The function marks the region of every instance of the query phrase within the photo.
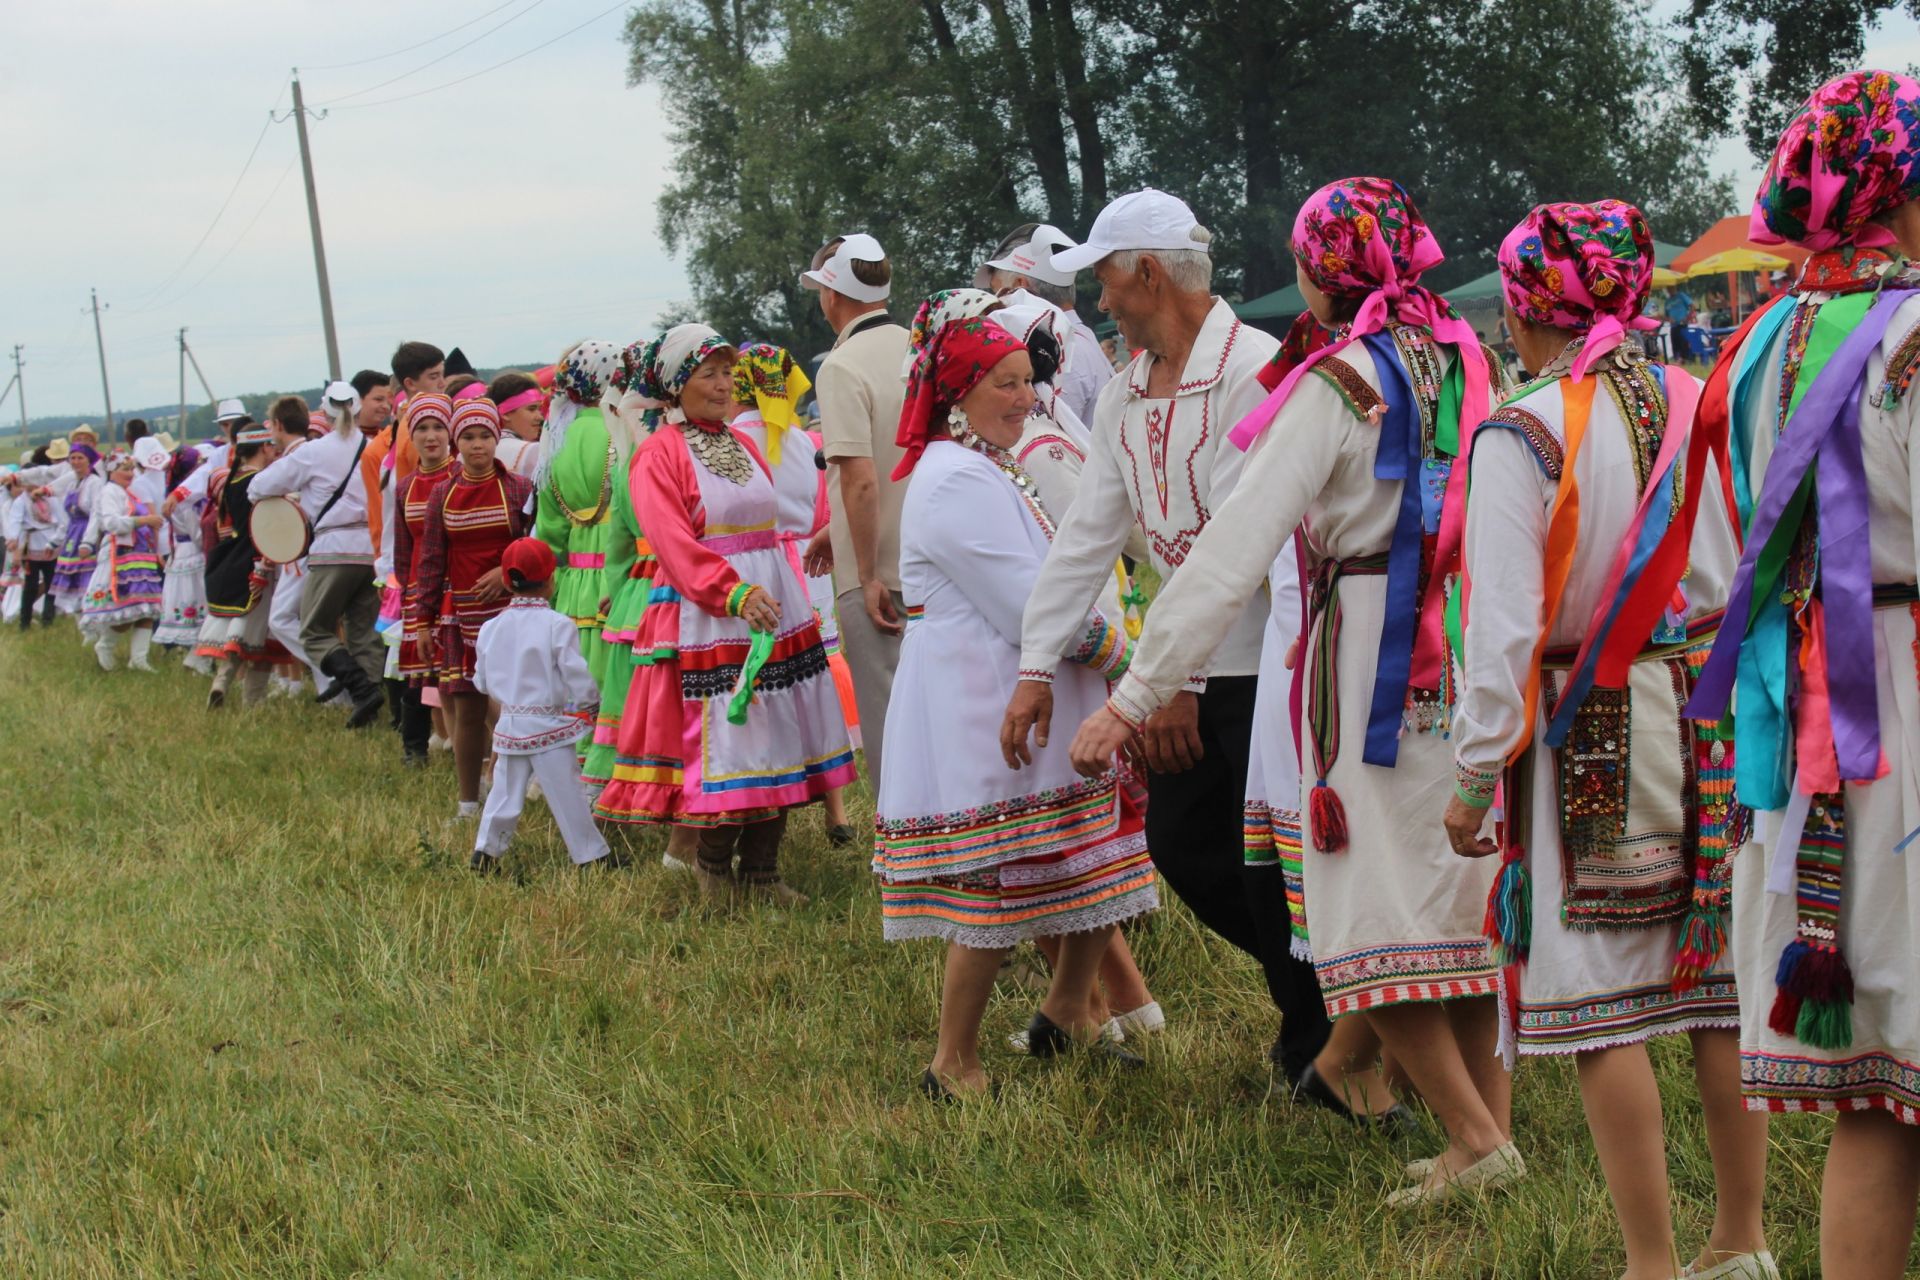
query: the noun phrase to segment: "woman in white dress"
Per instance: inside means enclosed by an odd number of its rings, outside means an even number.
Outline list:
[[[1789,292],[1753,317],[1725,348],[1704,392],[1701,414],[1730,414],[1738,495],[1751,515],[1723,626],[1689,712],[1716,720],[1733,696],[1736,799],[1755,810],[1754,839],[1735,858],[1733,940],[1740,998],[1742,1086],[1753,1109],[1838,1112],[1825,1168],[1821,1213],[1821,1274],[1871,1280],[1905,1274],[1920,1186],[1920,847],[1910,842],[1920,820],[1920,649],[1916,649],[1920,409],[1913,387],[1920,367],[1920,223],[1920,84],[1905,76],[1860,70],[1821,86],[1786,128],[1754,202],[1755,239],[1794,242],[1812,251]]]
[[[1760,1226],[1766,1159],[1766,1118],[1743,1111],[1738,1084],[1738,998],[1725,952],[1731,774],[1719,728],[1682,719],[1685,699],[1719,622],[1737,553],[1711,430],[1693,423],[1698,384],[1679,367],[1650,364],[1629,337],[1655,267],[1651,232],[1637,208],[1611,200],[1540,206],[1507,236],[1499,253],[1510,333],[1534,379],[1474,434],[1465,542],[1468,599],[1462,694],[1453,728],[1458,783],[1445,820],[1456,853],[1485,858],[1500,847],[1478,835],[1504,773],[1505,863],[1491,914],[1502,956],[1516,961],[1518,1053],[1575,1055],[1585,1112],[1624,1238],[1628,1280],[1668,1280],[1676,1253],[1659,1092],[1645,1043],[1654,1036],[1688,1034],[1716,1178],[1713,1231],[1693,1265],[1702,1270],[1743,1260],[1725,1275],[1776,1276]],[[1635,574],[1611,575],[1642,544],[1655,550]]]
[[[204,578],[206,559],[201,543],[201,514],[205,500],[188,498],[175,503],[169,516],[170,548],[168,555],[161,612],[155,627],[154,642],[163,647],[181,647],[188,651],[182,665],[202,675],[212,674],[212,662],[194,651],[207,612]],[[167,482],[170,494],[181,494],[185,479],[198,469],[200,458],[199,450],[188,445],[176,453]]]
[[[877,800],[875,869],[880,879],[884,934],[890,941],[932,937],[948,942],[938,1046],[920,1085],[934,1099],[983,1092],[989,1085],[977,1052],[980,1023],[1004,954],[1024,938],[1060,938],[1050,991],[1028,1025],[1028,1052],[1048,1058],[1094,1040],[1109,1057],[1136,1065],[1140,1060],[1099,1040],[1103,1025],[1091,1005],[1093,981],[1118,924],[1159,905],[1137,790],[1116,767],[1078,779],[1061,742],[1001,758],[1000,713],[1017,680],[1022,613],[1051,541],[1053,523],[1012,455],[1032,403],[1031,366],[1022,345],[989,319],[953,321],[934,334],[919,358],[902,415],[899,439],[906,453],[895,480],[911,478],[901,514],[901,569],[909,622],[888,719],[899,734]],[[1095,613],[1054,690],[1064,715],[1097,707],[1131,652],[1121,627]]]
[[[162,542],[166,517],[135,494],[132,485],[139,468],[133,454],[116,454],[107,462],[107,481],[96,498],[84,552],[97,555],[96,566],[82,602],[81,627],[93,636],[96,656],[103,671],[115,667],[117,640],[121,634],[129,635],[129,670],[152,672],[148,657],[155,619],[160,611],[164,581]]]

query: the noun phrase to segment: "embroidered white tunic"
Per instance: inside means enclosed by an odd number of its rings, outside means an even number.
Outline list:
[[[1064,517],[1024,615],[1021,672],[1053,673],[1063,654],[1077,646],[1088,608],[1093,605],[1135,527],[1144,534],[1151,561],[1165,583],[1173,583],[1212,516],[1234,491],[1246,457],[1227,440],[1228,432],[1267,395],[1256,377],[1279,347],[1275,338],[1242,325],[1226,302],[1216,299],[1193,345],[1172,397],[1147,398],[1146,389],[1154,357],[1145,351],[1102,391],[1095,413],[1092,446],[1072,508]],[[1191,671],[1193,689],[1204,688],[1204,674],[1243,676],[1257,673],[1267,602],[1249,595],[1232,603],[1228,631]],[[1261,562],[1270,562],[1277,543]]]
[[[1898,853],[1894,847],[1920,824],[1920,659],[1916,659],[1915,609],[1903,606],[1874,609],[1872,619],[1881,746],[1890,772],[1874,783],[1845,787],[1846,847],[1838,941],[1853,973],[1852,1042],[1846,1049],[1824,1050],[1776,1033],[1767,1026],[1778,959],[1795,934],[1796,908],[1789,860],[1785,893],[1768,891],[1768,859],[1792,858],[1799,833],[1781,830],[1781,813],[1756,814],[1755,840],[1736,856],[1733,940],[1741,1003],[1742,1077],[1750,1108],[1786,1111],[1888,1109],[1905,1123],[1920,1123],[1920,983],[1916,983],[1915,955],[1920,955],[1920,840]],[[1902,302],[1869,362],[1860,395],[1860,429],[1866,473],[1873,583],[1914,584],[1920,564],[1920,466],[1920,404],[1911,388],[1885,399],[1889,374],[1911,377],[1920,343],[1920,299]],[[1748,477],[1756,501],[1775,445],[1785,326],[1778,340],[1760,356],[1751,420],[1732,424],[1750,443]],[[1802,302],[1823,302],[1831,295],[1809,294]]]
[[[356,458],[363,440],[357,431],[346,437],[331,432],[324,437],[302,443],[263,469],[250,486],[253,499],[284,495],[294,497],[312,522],[339,489],[340,497],[313,530],[312,544],[304,563],[317,567],[328,565],[373,565],[374,553],[369,526],[364,479]]]
[[[599,692],[580,650],[575,624],[538,596],[515,595],[505,609],[480,627],[473,684],[501,705],[492,743],[497,754],[528,754],[575,743],[592,722],[578,714],[598,705]]]
[[[1572,1053],[1643,1041],[1653,1035],[1738,1024],[1730,958],[1684,995],[1671,990],[1681,920],[1619,928],[1568,928],[1561,909],[1567,896],[1557,753],[1539,739],[1548,721],[1545,692],[1533,726],[1524,725],[1525,690],[1544,618],[1546,543],[1565,453],[1564,384],[1554,381],[1503,407],[1495,416],[1521,425],[1483,428],[1475,437],[1465,548],[1470,597],[1463,659],[1464,677],[1452,735],[1459,765],[1482,774],[1498,769],[1519,739],[1534,734],[1527,864],[1532,886],[1531,951],[1520,977],[1519,1052],[1529,1054]],[[1680,713],[1687,692],[1666,659],[1651,659],[1634,664],[1628,683],[1627,807],[1618,841],[1575,881],[1617,897],[1660,888],[1677,868],[1689,891],[1684,743],[1691,756],[1694,735]],[[1642,495],[1630,427],[1609,392],[1596,386],[1575,467],[1578,496],[1577,548],[1547,645],[1552,650],[1578,649],[1604,596],[1609,572]],[[1717,478],[1684,476],[1686,486],[1706,482],[1694,531],[1680,624],[1723,609],[1738,554]],[[1560,689],[1569,677],[1560,669],[1543,677]]]
[[[1345,742],[1327,779],[1344,801],[1350,845],[1343,853],[1305,852],[1302,884],[1313,958],[1328,1011],[1334,1017],[1387,1003],[1489,995],[1498,985],[1480,930],[1495,866],[1462,860],[1451,851],[1440,820],[1455,777],[1449,744],[1434,733],[1402,733],[1394,769],[1364,764],[1361,750],[1385,611],[1385,576],[1346,576],[1338,586],[1343,619],[1334,661]],[[1336,375],[1355,381],[1349,392],[1379,401],[1381,380],[1367,346],[1356,343],[1303,379],[1280,413],[1249,449],[1234,491],[1153,605],[1132,666],[1116,687],[1113,702],[1130,717],[1143,718],[1168,702],[1223,643],[1237,637],[1253,600],[1262,624],[1267,611],[1258,591],[1280,550],[1304,520],[1309,575],[1324,561],[1385,554],[1393,538],[1401,485],[1373,476],[1379,431],[1337,387]],[[1311,641],[1299,660],[1316,660]]]

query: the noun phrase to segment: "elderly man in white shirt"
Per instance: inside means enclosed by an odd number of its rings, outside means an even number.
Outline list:
[[[295,498],[314,526],[300,598],[299,643],[308,660],[320,673],[345,687],[353,702],[347,726],[360,728],[373,722],[386,699],[380,684],[386,654],[375,629],[380,596],[373,575],[374,549],[370,534],[364,478],[359,460],[368,440],[356,424],[361,398],[349,383],[335,381],[323,395],[322,405],[334,425],[329,435],[302,444],[264,469],[250,484],[253,499],[284,495]]]
[[[1091,422],[1093,441],[1074,504],[1062,523],[1024,614],[1021,676],[1002,731],[1009,762],[1026,751],[1029,731],[1045,743],[1051,716],[1051,679],[1136,526],[1143,531],[1152,563],[1166,582],[1178,575],[1191,547],[1238,480],[1244,455],[1227,441],[1228,430],[1266,397],[1258,375],[1279,348],[1274,338],[1240,324],[1228,304],[1211,293],[1210,235],[1182,200],[1149,188],[1120,198],[1100,213],[1086,244],[1052,257],[1051,267],[1067,274],[1092,265],[1102,287],[1101,304],[1145,350],[1101,392]],[[1272,1055],[1290,1080],[1301,1075],[1324,1046],[1330,1029],[1312,966],[1293,956],[1283,878],[1270,867],[1246,867],[1241,822],[1251,742],[1255,690],[1268,605],[1263,593],[1245,608],[1206,671],[1196,672],[1184,692],[1145,726],[1145,747],[1150,767],[1147,842],[1157,869],[1203,923],[1260,962],[1283,1023]]]
[[[1061,396],[1081,422],[1090,424],[1099,395],[1116,373],[1091,326],[1076,314],[1076,271],[1055,267],[1052,255],[1076,247],[1074,240],[1050,225],[1028,223],[1012,231],[986,266],[990,290],[1014,307],[1030,303],[1049,305],[1060,314],[1059,330],[1063,340],[1062,363],[1056,379]]]

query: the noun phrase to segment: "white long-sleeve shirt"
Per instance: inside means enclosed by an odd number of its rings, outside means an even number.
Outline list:
[[[1091,452],[1081,473],[1078,493],[1060,528],[1024,613],[1021,672],[1053,673],[1062,655],[1078,645],[1088,610],[1112,575],[1113,565],[1136,528],[1144,534],[1151,561],[1165,583],[1172,586],[1213,517],[1234,493],[1246,458],[1227,438],[1229,431],[1267,396],[1256,376],[1279,348],[1275,338],[1241,324],[1225,301],[1216,299],[1194,342],[1172,397],[1151,399],[1144,394],[1155,357],[1145,351],[1101,392],[1093,419]],[[1187,688],[1203,688],[1205,675],[1244,676],[1257,674],[1268,601],[1251,591],[1228,604],[1219,631],[1188,672]],[[1262,574],[1285,539],[1284,532],[1259,559]]]
[[[372,565],[375,558],[368,519],[364,479],[358,460],[364,438],[356,431],[344,436],[335,432],[300,445],[262,470],[251,483],[249,493],[254,500],[281,495],[294,497],[310,520],[317,519],[307,560],[308,565]],[[323,517],[319,516],[337,489],[340,495]]]
[[[501,705],[494,736],[494,750],[501,754],[528,754],[572,744],[587,731],[590,722],[572,713],[598,705],[599,691],[580,651],[576,622],[552,609],[546,600],[535,596],[515,595],[504,610],[483,625],[477,639],[474,686]]]

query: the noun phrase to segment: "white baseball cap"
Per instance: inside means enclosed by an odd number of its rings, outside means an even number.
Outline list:
[[[854,275],[853,267],[854,261],[877,262],[886,260],[885,250],[877,239],[865,233],[855,233],[844,237],[835,251],[819,268],[802,272],[799,277],[802,287],[815,290],[828,289],[860,302],[880,302],[890,297],[890,282],[877,285],[865,284]]]
[[[1027,277],[1039,283],[1055,286],[1069,286],[1075,283],[1075,271],[1063,269],[1056,265],[1054,255],[1063,250],[1077,247],[1071,238],[1053,226],[1043,224],[1035,229],[1027,243],[1012,247],[1004,257],[989,261],[986,266],[993,269]]]
[[[1070,273],[1093,265],[1117,252],[1168,250],[1209,250],[1211,238],[1184,201],[1155,189],[1147,188],[1115,199],[1097,217],[1086,242],[1053,255],[1050,263],[1055,270]]]
[[[215,422],[223,422],[244,419],[249,415],[240,399],[226,399],[219,402],[215,417]]]

